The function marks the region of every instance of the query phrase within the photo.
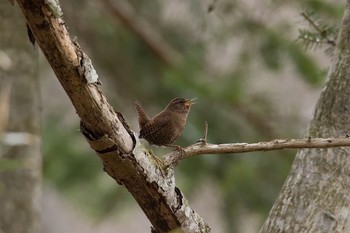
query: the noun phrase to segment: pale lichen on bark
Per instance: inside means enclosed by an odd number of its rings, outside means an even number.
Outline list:
[[[114,111],[102,93],[94,83],[88,84],[85,72],[79,72],[80,61],[84,59],[79,52],[80,48],[71,40],[63,20],[45,0],[19,0],[17,1],[38,44],[48,60],[56,75],[72,102],[81,121],[81,130],[90,145],[97,153],[103,162],[104,170],[114,179],[128,189],[143,210],[154,227],[154,232],[167,232],[179,228],[185,232],[209,232],[209,228],[194,210],[190,208],[180,191],[175,186],[174,174],[170,171],[164,172],[161,167],[143,151],[139,149],[139,142],[129,128],[121,114]],[[182,207],[186,213],[181,212]],[[91,64],[88,69],[93,69]]]

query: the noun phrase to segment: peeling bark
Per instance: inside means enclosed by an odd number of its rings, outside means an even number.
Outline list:
[[[344,147],[342,148],[314,149],[307,149],[299,150],[280,194],[269,214],[269,216],[262,227],[261,232],[275,233],[278,232],[350,232],[350,147]],[[350,27],[350,5],[347,3],[338,38],[336,50],[332,65],[329,71],[327,84],[320,97],[316,106],[313,119],[310,123],[307,136],[314,137],[334,137],[345,135],[350,132]]]
[[[142,146],[128,126],[120,113],[115,112],[95,83],[88,83],[84,74],[95,72],[89,71],[80,72],[84,69],[93,69],[92,65],[82,67],[81,61],[88,58],[75,42],[71,41],[63,20],[56,10],[58,6],[49,5],[47,0],[17,0],[19,5],[34,36],[36,41],[45,55],[61,84],[65,90],[75,108],[77,113],[81,120],[81,130],[92,148],[102,160],[105,171],[120,184],[124,185],[133,196],[145,213],[153,226],[153,232],[168,232],[175,229],[180,229],[185,232],[210,232],[210,228],[198,214],[189,207],[188,203],[181,192],[175,185],[175,180],[172,168],[165,170],[159,160],[151,155]]]

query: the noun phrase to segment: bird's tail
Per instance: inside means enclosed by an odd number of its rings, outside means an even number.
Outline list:
[[[139,122],[140,130],[150,119],[146,112],[144,111],[142,107],[138,101],[136,101],[134,102],[136,110],[138,113],[139,118]]]

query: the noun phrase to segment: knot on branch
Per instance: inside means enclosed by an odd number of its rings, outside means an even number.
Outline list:
[[[94,150],[99,154],[103,154],[111,152],[115,152],[120,153],[120,151],[117,144],[110,138],[106,134],[101,136],[91,131],[86,127],[82,121],[80,123],[80,130],[85,137],[88,142],[93,150]]]

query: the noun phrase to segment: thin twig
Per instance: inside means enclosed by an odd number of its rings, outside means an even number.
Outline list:
[[[324,148],[339,147],[350,146],[350,139],[348,135],[344,138],[316,138],[294,139],[276,139],[272,141],[265,142],[251,143],[239,143],[217,144],[204,144],[200,142],[184,148],[184,153],[176,153],[175,151],[165,155],[164,159],[164,163],[168,166],[172,166],[178,164],[180,160],[191,157],[196,155],[205,154],[219,154],[238,153],[258,151],[267,151],[287,149],[318,148]]]
[[[199,143],[200,143],[204,145],[207,143],[208,126],[208,122],[206,120],[204,123],[205,128],[204,126],[204,134],[203,138],[200,139],[196,142]]]

